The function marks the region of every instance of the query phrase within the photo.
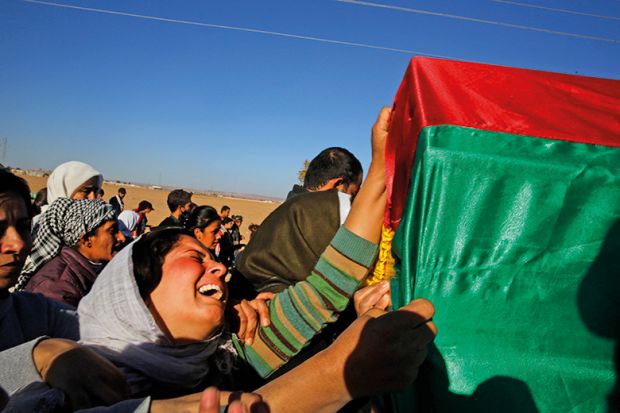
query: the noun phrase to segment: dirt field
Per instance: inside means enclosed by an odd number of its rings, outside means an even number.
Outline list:
[[[243,224],[241,228],[241,232],[245,239],[249,239],[248,226],[252,223],[260,224],[280,203],[274,202],[265,202],[233,198],[221,197],[210,197],[202,195],[194,195],[191,200],[198,205],[208,205],[212,206],[218,210],[224,205],[228,205],[231,209],[231,215],[243,215]],[[156,225],[169,215],[169,210],[166,204],[167,190],[161,190],[145,187],[141,187],[124,185],[127,191],[127,194],[124,200],[126,208],[136,208],[138,204],[141,200],[149,200],[156,209],[147,216],[150,224]],[[46,186],[47,178],[21,175],[29,184],[32,192],[36,192]],[[116,194],[120,185],[112,183],[104,183],[103,188],[105,192],[104,198],[107,202],[112,196]]]

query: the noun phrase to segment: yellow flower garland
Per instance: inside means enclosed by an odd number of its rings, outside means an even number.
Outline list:
[[[390,228],[383,226],[382,229],[378,258],[371,276],[367,280],[367,285],[372,285],[378,283],[383,280],[392,278],[395,274],[394,263],[394,259],[391,253],[392,242],[394,235],[394,231]]]

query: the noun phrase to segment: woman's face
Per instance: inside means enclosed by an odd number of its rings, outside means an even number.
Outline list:
[[[15,194],[10,193],[0,194],[0,291],[5,290],[14,285],[24,264],[31,247],[31,239],[30,235],[31,221],[25,204],[23,199]]]
[[[148,305],[159,326],[178,344],[207,340],[223,324],[227,295],[227,290],[224,278],[227,268],[214,260],[209,250],[201,243],[192,237],[183,235],[166,256],[162,268],[162,277],[160,282],[149,296]]]
[[[79,252],[89,260],[95,262],[107,262],[111,260],[113,256],[117,251],[117,247],[125,241],[125,237],[119,230],[118,225],[116,220],[109,220],[103,222],[95,231],[94,235],[87,238],[83,238],[80,244]]]
[[[98,187],[99,182],[99,178],[95,176],[86,181],[75,190],[71,196],[71,199],[77,200],[88,199],[97,199],[97,194],[100,188]]]
[[[221,221],[217,220],[207,226],[203,228],[194,228],[194,234],[197,240],[201,242],[206,248],[210,249],[214,249],[220,237],[219,229]]]

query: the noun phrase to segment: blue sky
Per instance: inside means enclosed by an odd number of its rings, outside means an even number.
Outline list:
[[[380,107],[391,104],[411,56],[419,53],[465,60],[607,78],[620,79],[620,0],[466,0],[377,1],[368,3],[327,0],[262,1],[58,0],[55,4],[114,11],[148,18],[91,11],[17,0],[0,0],[0,138],[7,138],[6,156],[1,162],[12,166],[49,168],[71,159],[87,161],[111,179],[284,197],[292,185],[303,162],[329,146],[345,146],[357,155],[366,169],[370,158],[369,131]],[[241,31],[255,28],[269,33]]]

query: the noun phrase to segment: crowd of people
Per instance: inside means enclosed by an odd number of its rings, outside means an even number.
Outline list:
[[[361,163],[346,148],[326,148],[310,163],[303,186],[295,186],[288,199],[259,226],[252,223],[248,241],[240,233],[244,217],[231,214],[230,208],[193,204],[192,193],[179,188],[170,192],[166,201],[171,214],[155,227],[147,222],[154,205],[145,199],[133,210],[125,208],[126,188],[122,188],[106,203],[102,198],[103,175],[91,166],[75,160],[58,166],[49,177],[47,186],[32,203],[26,182],[7,171],[0,169],[0,408],[8,411],[167,412],[264,411],[277,412],[382,411],[381,404],[369,398],[404,388],[412,382],[436,333],[431,302],[421,299],[392,312],[388,281],[366,287],[365,282],[376,258],[385,203],[384,150],[391,110],[382,109],[372,131],[372,161],[363,184]]]

